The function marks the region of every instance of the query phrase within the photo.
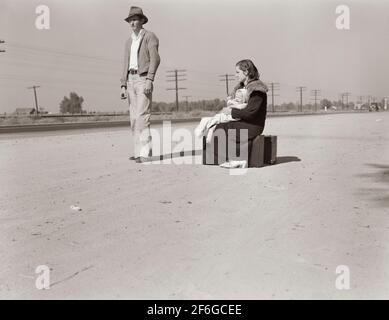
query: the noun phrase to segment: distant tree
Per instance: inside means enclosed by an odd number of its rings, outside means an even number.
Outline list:
[[[82,112],[82,104],[84,101],[83,97],[79,96],[74,92],[71,92],[69,98],[65,96],[60,104],[60,112],[63,113],[67,113],[76,114],[74,113],[81,114]]]
[[[213,111],[217,112],[226,106],[226,101],[218,99],[211,100],[206,100],[190,101],[187,105],[185,101],[181,101],[179,107],[179,112],[188,112],[194,110],[202,110]],[[153,112],[169,112],[176,111],[176,106],[175,102],[168,103],[164,102],[154,102],[152,108]]]
[[[330,100],[326,99],[322,99],[320,102],[320,104],[321,108],[325,109],[326,107],[329,108],[333,105],[332,104]]]

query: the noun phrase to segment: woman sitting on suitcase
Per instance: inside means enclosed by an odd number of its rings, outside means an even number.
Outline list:
[[[247,89],[247,93],[248,99],[246,107],[242,109],[227,107],[221,111],[226,115],[230,115],[233,119],[237,119],[237,121],[223,123],[217,124],[215,130],[213,138],[220,135],[221,133],[225,134],[227,144],[229,149],[228,153],[218,154],[218,150],[225,150],[228,148],[214,148],[215,163],[227,168],[243,167],[247,167],[248,154],[245,160],[242,160],[242,156],[237,156],[237,150],[241,150],[241,146],[245,145],[248,151],[251,143],[254,138],[262,133],[264,129],[267,111],[267,87],[259,78],[259,73],[256,67],[251,60],[241,60],[236,65],[236,77],[240,84],[235,87],[233,95],[238,90],[243,88]],[[248,135],[244,134],[242,130],[246,130]]]

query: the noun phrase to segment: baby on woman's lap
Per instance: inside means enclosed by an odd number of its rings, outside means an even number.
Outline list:
[[[240,119],[234,119],[230,114],[228,115],[223,112],[218,112],[215,116],[211,117],[205,117],[201,119],[200,124],[196,128],[194,132],[197,137],[207,136],[207,143],[210,143],[215,129],[217,124],[230,122],[233,121],[237,121]],[[227,97],[227,108],[232,108],[242,109],[246,108],[248,99],[247,93],[247,89],[242,88],[235,91],[234,95]]]

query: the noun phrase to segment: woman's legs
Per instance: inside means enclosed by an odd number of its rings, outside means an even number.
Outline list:
[[[194,131],[196,137],[200,137],[203,136],[204,132],[207,128],[209,123],[212,118],[213,117],[203,117],[200,122],[199,124]]]

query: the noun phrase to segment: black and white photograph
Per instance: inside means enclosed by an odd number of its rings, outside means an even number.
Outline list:
[[[0,0],[0,300],[113,300],[150,301],[141,318],[205,318],[211,315],[248,316],[248,311],[237,301],[278,300],[389,300],[389,0],[70,0]],[[185,309],[177,304],[182,301],[208,301]]]

